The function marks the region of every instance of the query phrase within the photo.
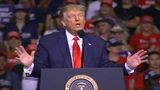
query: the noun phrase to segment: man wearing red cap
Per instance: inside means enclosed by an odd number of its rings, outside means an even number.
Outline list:
[[[17,62],[15,61],[18,61],[14,58],[17,57],[16,53],[14,52],[15,48],[16,47],[20,45],[21,45],[21,41],[19,32],[15,31],[11,31],[9,32],[8,33],[7,38],[4,42],[4,45],[5,51],[4,51],[7,56],[8,61],[7,65],[8,69],[12,69]]]
[[[155,33],[154,26],[154,24],[153,17],[152,17],[148,15],[143,15],[141,18],[141,23],[139,29],[139,33],[132,36],[131,38],[130,45],[137,51],[141,49],[152,50],[157,50],[160,44],[160,35]]]
[[[131,38],[130,42],[129,43],[134,50],[137,51],[141,49],[144,49],[150,51],[158,51],[160,50],[159,45],[160,47],[160,35],[155,33],[154,34],[153,20],[151,16],[146,15],[141,17],[141,23],[139,28],[138,26],[139,32],[139,33],[134,34]],[[138,72],[141,72],[146,69],[144,66],[146,64],[141,64],[138,68]]]

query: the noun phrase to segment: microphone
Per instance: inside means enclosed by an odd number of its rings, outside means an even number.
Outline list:
[[[80,38],[82,38],[86,35],[85,34],[84,30],[79,30],[77,33]]]

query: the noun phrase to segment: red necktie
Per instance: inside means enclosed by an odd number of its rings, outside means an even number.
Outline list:
[[[74,40],[73,47],[73,54],[72,52],[73,58],[73,68],[81,68],[81,57],[82,55],[81,50],[77,42],[78,38],[76,35],[73,40]]]

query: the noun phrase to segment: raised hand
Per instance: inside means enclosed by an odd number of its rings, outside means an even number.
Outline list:
[[[147,61],[148,61],[146,58],[149,56],[145,54],[148,52],[144,50],[139,50],[139,51],[132,55],[130,54],[132,53],[128,52],[127,62],[126,62],[129,68],[134,69],[139,65],[142,63],[146,62]],[[144,60],[145,58],[147,60]]]
[[[18,48],[17,46],[15,51],[18,56],[18,57],[15,58],[22,63],[25,67],[30,67],[32,65],[34,58],[35,51],[32,51],[30,56],[26,51],[23,46],[19,46]]]

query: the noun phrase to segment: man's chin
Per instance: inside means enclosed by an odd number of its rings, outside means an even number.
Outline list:
[[[79,28],[75,30],[78,31],[76,32],[83,30],[83,28]]]

